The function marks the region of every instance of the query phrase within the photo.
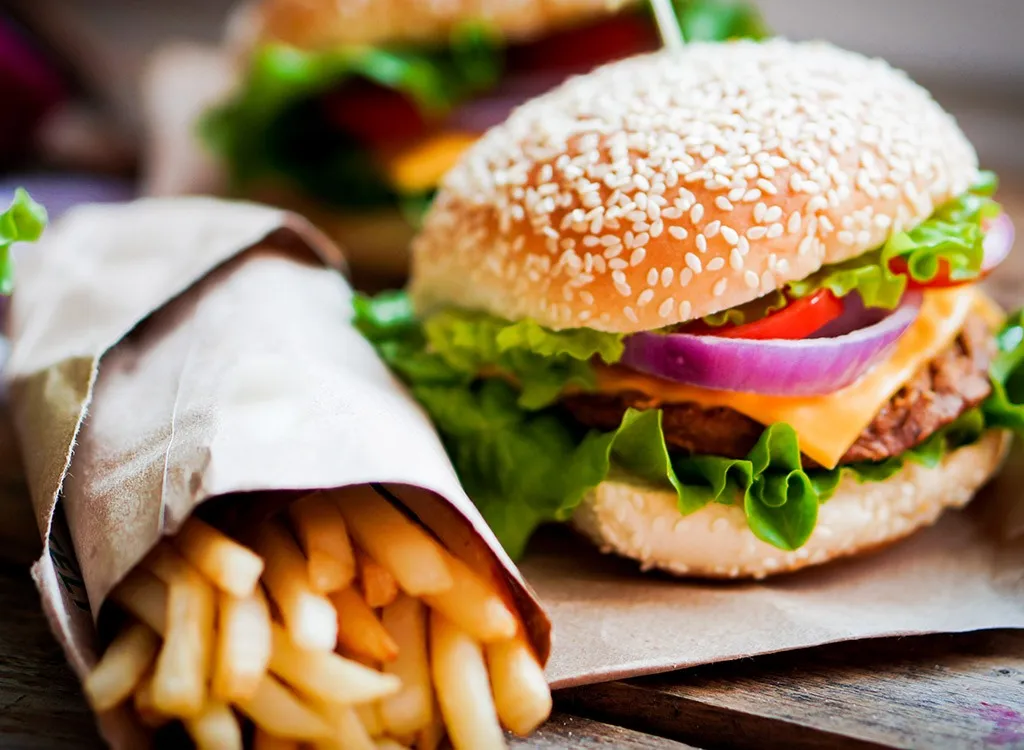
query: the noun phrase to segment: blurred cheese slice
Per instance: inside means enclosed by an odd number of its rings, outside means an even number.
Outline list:
[[[637,391],[656,399],[651,408],[664,403],[694,402],[706,407],[729,407],[765,425],[783,421],[790,424],[798,434],[802,451],[823,466],[832,468],[852,445],[885,403],[923,366],[951,344],[971,313],[980,314],[995,327],[1002,318],[998,307],[978,289],[968,286],[926,292],[918,318],[897,342],[887,358],[873,367],[856,382],[832,394],[807,397],[770,396],[750,393],[719,391],[675,383],[619,367],[602,367],[598,373],[598,391],[606,393]]]
[[[397,193],[416,194],[433,190],[447,171],[453,167],[465,150],[479,138],[478,134],[454,132],[443,132],[411,146],[383,157],[385,171]]]

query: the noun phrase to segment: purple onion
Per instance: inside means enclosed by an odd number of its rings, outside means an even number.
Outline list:
[[[907,292],[897,308],[876,322],[841,335],[825,338],[753,340],[706,335],[641,333],[627,337],[621,364],[636,370],[672,381],[713,389],[787,396],[823,395],[835,392],[857,380],[866,370],[889,350],[914,321],[919,313],[922,297],[919,292]]]

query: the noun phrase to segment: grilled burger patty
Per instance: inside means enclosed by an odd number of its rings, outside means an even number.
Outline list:
[[[988,370],[995,349],[991,332],[984,320],[975,316],[969,318],[955,342],[924,367],[887,402],[840,460],[840,464],[882,460],[900,454],[926,440],[930,435],[985,399],[991,392]],[[642,409],[659,408],[663,409],[663,427],[668,445],[690,452],[739,458],[745,457],[755,444],[764,429],[762,424],[728,407],[705,408],[693,402],[663,403],[640,392],[626,392],[619,394],[580,394],[564,398],[561,403],[581,424],[606,430],[616,429],[628,407]],[[820,465],[803,455],[804,468],[816,468]]]

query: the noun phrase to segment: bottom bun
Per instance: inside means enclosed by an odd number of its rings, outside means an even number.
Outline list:
[[[932,469],[908,462],[899,473],[884,481],[860,483],[845,475],[833,496],[820,507],[817,525],[808,542],[796,551],[783,551],[753,536],[741,506],[714,504],[688,516],[679,515],[676,493],[636,482],[621,474],[604,482],[585,498],[572,519],[572,524],[604,550],[641,561],[642,569],[660,569],[679,575],[709,578],[760,578],[809,566],[883,546],[935,522],[945,508],[962,508],[997,470],[1008,452],[1012,436],[1004,430],[989,430],[977,442],[949,453]]]
[[[366,209],[357,213],[339,211],[289,189],[276,186],[263,186],[249,193],[250,198],[303,215],[340,246],[350,267],[359,275],[383,277],[388,282],[403,281],[408,273],[411,243],[415,230],[397,208]]]

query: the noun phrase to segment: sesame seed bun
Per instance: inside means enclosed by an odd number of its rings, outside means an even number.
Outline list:
[[[350,44],[446,44],[452,32],[468,21],[480,21],[495,29],[508,41],[528,40],[559,28],[570,26],[637,4],[637,0],[475,0],[264,0],[251,15],[253,36],[264,41],[280,41],[305,48],[318,49]]]
[[[897,474],[884,481],[860,483],[848,476],[844,477],[832,498],[820,506],[818,523],[808,542],[796,551],[785,552],[754,537],[741,506],[713,504],[689,516],[680,516],[675,493],[638,484],[622,476],[604,482],[583,501],[571,523],[604,550],[639,560],[644,569],[660,569],[679,575],[708,578],[757,578],[798,569],[885,546],[935,522],[945,508],[962,508],[999,468],[1013,439],[1008,431],[990,430],[977,442],[949,453],[932,469],[910,462]]]
[[[446,177],[413,251],[412,293],[420,311],[447,305],[483,310],[508,319],[531,318],[552,329],[579,327],[626,333],[660,328],[745,303],[821,268],[879,247],[894,232],[915,227],[941,204],[964,192],[977,177],[977,156],[953,119],[926,92],[888,64],[820,43],[777,41],[688,44],[679,54],[665,51],[606,65],[520,107],[506,123],[489,131]]]

